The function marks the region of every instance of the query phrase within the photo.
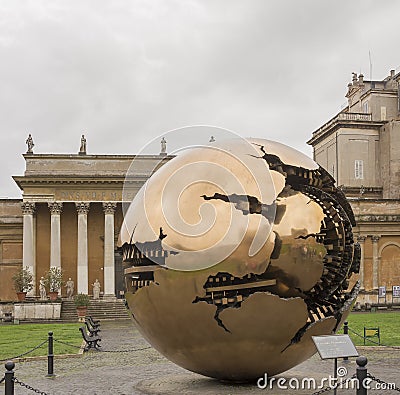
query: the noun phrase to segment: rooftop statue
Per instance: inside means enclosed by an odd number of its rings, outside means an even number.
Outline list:
[[[167,143],[164,137],[163,137],[161,141],[161,149],[160,154],[162,155],[166,155],[167,153]]]
[[[27,150],[26,153],[28,154],[32,154],[33,152],[34,143],[31,134],[29,134],[27,139],[26,142],[27,146]]]
[[[84,135],[82,135],[81,138],[81,143],[79,153],[81,155],[86,155],[86,139]]]

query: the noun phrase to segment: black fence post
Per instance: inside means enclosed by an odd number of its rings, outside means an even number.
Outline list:
[[[48,332],[48,372],[47,377],[53,377],[54,375],[54,359],[53,340],[53,332],[49,331],[51,332]]]
[[[348,321],[345,321],[344,324],[343,329],[343,333],[346,335],[348,335]],[[348,361],[349,359],[348,357],[344,357],[343,359],[344,361]]]
[[[5,395],[14,395],[14,372],[13,370],[15,366],[15,362],[9,361],[5,363],[6,372],[5,375]]]
[[[359,356],[356,360],[357,365],[356,372],[356,376],[358,381],[357,392],[356,390],[356,395],[367,395],[366,379],[367,377],[367,368],[366,366],[368,361],[366,357],[362,356]]]

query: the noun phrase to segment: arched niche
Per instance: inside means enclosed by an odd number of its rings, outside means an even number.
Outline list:
[[[380,252],[379,279],[379,286],[386,286],[387,290],[391,289],[393,285],[400,285],[400,245],[394,242],[383,245]]]

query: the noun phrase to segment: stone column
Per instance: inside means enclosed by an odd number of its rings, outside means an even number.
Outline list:
[[[360,269],[359,273],[360,283],[360,289],[364,289],[364,243],[366,239],[366,236],[359,235],[358,237],[357,235],[357,240],[360,245]]]
[[[62,203],[58,202],[53,202],[48,204],[51,215],[51,237],[50,260],[50,267],[56,267],[61,268],[61,248],[60,225],[60,216],[62,209]]]
[[[378,289],[378,277],[379,263],[378,248],[378,244],[380,237],[381,236],[374,235],[372,236],[371,237],[372,241],[373,259],[373,290]]]
[[[35,203],[31,202],[23,202],[21,206],[23,214],[23,267],[28,269],[32,273],[33,279],[34,288],[27,294],[30,296],[34,296],[36,293],[36,270],[35,247],[35,236],[34,219]]]
[[[88,294],[88,243],[87,220],[87,215],[89,211],[90,202],[75,202],[78,214],[78,236],[77,267],[77,293],[81,293]]]
[[[115,272],[114,249],[114,213],[116,209],[116,203],[112,202],[103,202],[103,208],[105,215],[104,242],[104,296],[115,297]]]

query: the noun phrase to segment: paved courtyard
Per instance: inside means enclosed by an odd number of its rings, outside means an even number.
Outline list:
[[[272,388],[258,389],[256,383],[236,385],[224,383],[189,372],[171,363],[151,347],[139,351],[117,352],[100,352],[92,351],[79,357],[71,357],[55,360],[55,378],[46,378],[47,360],[34,360],[17,362],[15,372],[17,378],[33,387],[52,395],[77,394],[124,394],[128,395],[137,394],[157,395],[166,394],[210,395],[229,394],[311,394],[315,390],[300,390]],[[101,321],[102,349],[124,351],[144,348],[149,346],[139,333],[132,322],[128,321]],[[371,374],[387,382],[395,382],[400,386],[400,350],[384,349],[359,348],[360,354],[366,355],[369,360],[368,367]],[[318,355],[314,355],[311,359],[279,376],[288,380],[296,378],[300,380],[306,377],[314,377],[317,381],[333,373],[333,361],[321,361]],[[353,357],[347,364],[340,361],[338,365],[346,367],[351,376],[355,371],[355,362]],[[388,390],[372,390],[368,393],[391,395],[399,392]],[[33,392],[16,385],[15,394],[33,394]],[[354,394],[355,390],[338,389],[338,394]],[[0,393],[4,393],[4,384],[0,384]],[[325,393],[332,394],[333,390]]]

